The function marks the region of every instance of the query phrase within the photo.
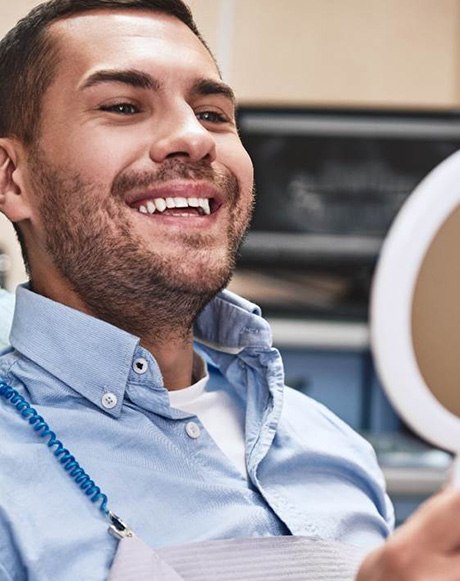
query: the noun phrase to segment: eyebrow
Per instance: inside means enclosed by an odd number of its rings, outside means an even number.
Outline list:
[[[216,81],[212,79],[201,79],[194,84],[192,88],[192,93],[200,96],[213,95],[221,95],[225,97],[234,103],[236,102],[236,98],[234,93],[230,86],[220,81]]]
[[[161,89],[161,85],[159,81],[147,73],[133,69],[126,70],[103,70],[97,71],[89,76],[80,87],[81,91],[103,83],[121,83],[132,87],[157,91]],[[204,78],[194,83],[191,90],[191,94],[200,96],[215,95],[221,95],[228,99],[233,103],[237,102],[232,88],[223,82],[212,79]]]
[[[155,90],[159,90],[160,86],[159,82],[150,75],[134,69],[127,70],[100,70],[90,75],[84,82],[81,87],[81,91],[103,83],[122,83],[137,88]]]

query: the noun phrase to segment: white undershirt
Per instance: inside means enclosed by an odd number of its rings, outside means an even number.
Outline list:
[[[209,378],[206,367],[200,362],[205,374],[198,382],[191,386],[186,388],[169,392],[170,403],[172,407],[196,415],[215,442],[232,463],[238,468],[241,473],[247,477],[247,472],[245,458],[244,413],[238,405],[236,393],[234,396],[223,389],[214,389],[208,384]]]

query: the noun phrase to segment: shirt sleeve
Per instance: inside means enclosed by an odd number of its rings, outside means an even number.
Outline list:
[[[1,563],[0,564],[0,581],[14,581],[19,580],[19,577],[14,578],[16,577],[11,576]]]
[[[27,574],[23,565],[17,548],[15,545],[10,527],[0,506],[0,581],[27,581]]]
[[[297,500],[304,506],[305,515],[315,514],[319,529],[329,538],[371,549],[384,541],[394,528],[394,509],[387,493],[385,481],[372,446],[362,437],[326,407],[307,396],[287,388],[281,423],[289,432],[289,442],[296,444],[298,461],[292,464],[291,469],[309,492]]]

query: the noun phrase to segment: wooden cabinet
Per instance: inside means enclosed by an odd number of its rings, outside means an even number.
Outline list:
[[[195,10],[196,19],[220,59],[224,59],[226,76],[235,89],[240,101],[245,104],[258,104],[430,108],[451,108],[460,106],[460,0],[316,0],[192,0],[190,4]]]

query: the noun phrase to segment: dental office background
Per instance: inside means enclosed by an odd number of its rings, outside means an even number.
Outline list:
[[[244,246],[232,289],[261,304],[273,327],[275,345],[284,353],[287,383],[321,401],[372,441],[377,451],[400,522],[425,498],[442,485],[451,458],[416,438],[395,414],[380,387],[369,349],[367,309],[370,283],[382,240],[400,205],[424,174],[460,145],[460,0],[188,0],[198,25],[216,56],[226,81],[234,87],[240,104],[241,135],[255,163],[258,199],[254,226]],[[14,230],[0,214],[0,282],[11,291],[26,278]],[[39,2],[35,0],[0,0],[0,36]]]

